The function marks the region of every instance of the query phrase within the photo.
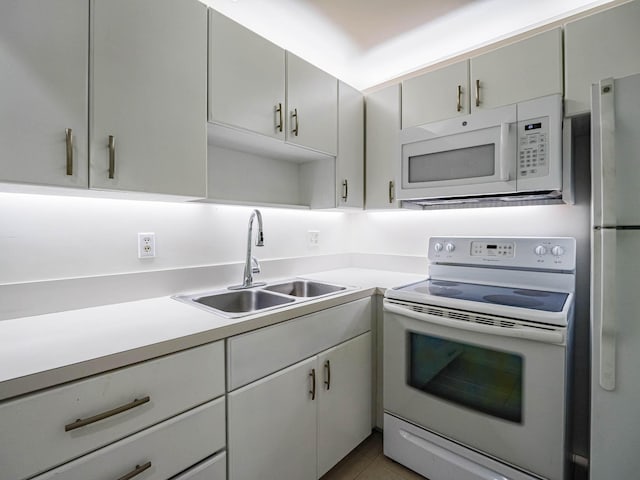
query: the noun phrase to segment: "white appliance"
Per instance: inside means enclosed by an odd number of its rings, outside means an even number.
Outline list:
[[[590,478],[596,480],[638,478],[640,467],[638,444],[640,440],[640,297],[637,283],[640,267],[640,74],[623,78],[604,80],[594,87],[592,93],[592,219],[594,228],[592,232],[592,276],[591,291],[592,365]]]
[[[479,112],[462,117],[404,129],[400,133],[401,157],[397,197],[405,206],[412,205],[426,206],[443,202],[457,202],[487,197],[505,197],[530,198],[531,196],[555,199],[562,197],[563,179],[562,156],[562,99],[559,94]]]
[[[502,238],[434,237],[429,242],[429,277],[424,281],[386,291],[384,303],[384,454],[432,480],[499,480],[564,479],[567,466],[566,429],[566,405],[575,284],[575,238]]]

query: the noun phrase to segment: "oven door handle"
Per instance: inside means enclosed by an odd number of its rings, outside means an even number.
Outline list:
[[[445,318],[433,315],[418,312],[405,308],[384,303],[384,311],[420,321],[457,329],[497,336],[518,338],[546,343],[557,344],[564,344],[565,339],[565,335],[563,331],[551,331],[539,330],[532,328],[524,328],[516,329],[504,327],[500,327]]]

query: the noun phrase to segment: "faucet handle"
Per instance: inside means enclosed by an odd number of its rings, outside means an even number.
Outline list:
[[[251,256],[251,267],[252,273],[260,273],[261,271],[260,263],[259,262],[256,257]]]

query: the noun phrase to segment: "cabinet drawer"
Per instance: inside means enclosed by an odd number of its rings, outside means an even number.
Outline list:
[[[156,425],[39,476],[34,480],[103,480],[113,480],[149,466],[134,477],[137,480],[164,480],[180,472],[225,446],[225,399],[220,398]]]
[[[173,478],[172,480],[226,480],[226,452],[222,452],[204,461],[185,472]]]
[[[138,431],[212,399],[224,393],[224,345],[221,341],[142,363],[5,402],[0,405],[0,480],[18,480],[36,474]],[[91,420],[104,413],[111,415],[79,428],[72,428],[77,419]],[[148,396],[148,402],[139,403]]]
[[[355,337],[371,329],[371,298],[366,298],[311,314],[299,318],[234,337],[228,340],[228,349],[229,391],[233,390],[318,353],[351,338]]]

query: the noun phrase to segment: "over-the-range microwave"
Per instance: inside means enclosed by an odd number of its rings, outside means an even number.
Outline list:
[[[397,198],[405,206],[418,206],[425,208],[437,205],[469,202],[496,201],[556,200],[562,197],[563,178],[562,153],[562,97],[557,94],[520,103],[473,113],[462,117],[404,129],[400,133],[401,160],[398,181]]]

